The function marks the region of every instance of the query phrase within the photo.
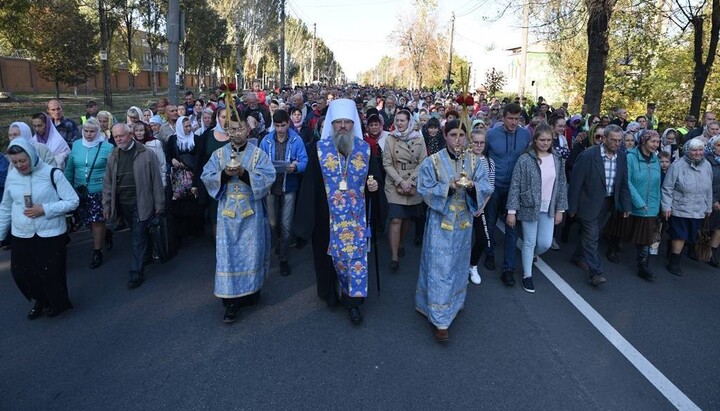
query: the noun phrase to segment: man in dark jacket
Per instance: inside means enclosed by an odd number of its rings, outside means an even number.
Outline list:
[[[625,152],[619,150],[624,131],[617,125],[610,125],[605,128],[603,144],[588,148],[579,155],[572,173],[569,189],[569,215],[581,224],[582,237],[571,259],[578,267],[589,270],[589,283],[594,286],[602,285],[607,281],[603,275],[603,264],[598,252],[598,244],[601,229],[609,216],[617,210],[623,213],[624,218],[628,216],[632,206],[628,182],[627,161]]]
[[[72,147],[72,143],[76,140],[80,139],[81,135],[76,124],[73,120],[64,117],[64,113],[61,101],[58,99],[53,98],[47,102],[47,114],[51,117],[58,132],[65,140],[70,147]]]

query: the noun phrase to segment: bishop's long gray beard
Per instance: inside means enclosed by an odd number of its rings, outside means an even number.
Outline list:
[[[337,150],[342,154],[346,156],[352,151],[354,143],[354,139],[351,132],[338,132],[333,135],[333,141]]]

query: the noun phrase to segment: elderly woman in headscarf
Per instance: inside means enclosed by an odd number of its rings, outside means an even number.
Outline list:
[[[16,138],[23,138],[31,143],[35,149],[40,160],[53,167],[57,167],[57,164],[54,155],[46,145],[38,142],[32,142],[32,132],[29,126],[23,122],[13,122],[8,129],[8,138],[10,142]],[[13,168],[12,164],[10,164],[10,168]]]
[[[166,167],[166,159],[162,143],[155,137],[151,126],[141,121],[138,121],[130,125],[133,131],[135,141],[141,143],[154,152],[158,159],[160,174],[162,177],[163,186],[167,186],[166,177],[167,172]]]
[[[197,119],[198,123],[198,128],[193,132],[197,135],[201,135],[210,128],[213,121],[213,110],[211,106],[207,106],[200,111],[199,112],[200,114]]]
[[[383,165],[386,172],[385,183],[385,192],[388,203],[388,216],[392,222],[388,231],[391,253],[391,269],[396,271],[399,267],[399,257],[405,256],[404,240],[410,225],[410,220],[419,218],[421,210],[422,197],[417,193],[417,180],[420,163],[428,156],[424,138],[420,132],[414,130],[414,121],[409,111],[402,109],[396,112],[394,119],[394,129],[386,138],[385,146],[382,151]]]
[[[165,152],[167,162],[171,167],[170,175],[172,187],[172,200],[169,208],[177,224],[175,232],[178,245],[185,236],[202,234],[204,228],[200,214],[200,209],[197,197],[198,189],[200,183],[197,165],[199,154],[198,148],[200,136],[196,136],[192,131],[190,119],[185,116],[180,116],[177,121],[175,127],[175,134],[168,139]]]
[[[132,124],[137,121],[143,121],[143,113],[141,109],[135,106],[131,106],[127,111],[126,115],[127,115],[126,123],[131,125]]]
[[[720,136],[714,136],[709,141],[705,150],[705,157],[712,169],[712,212],[709,218],[709,229],[711,232],[711,241],[712,255],[708,264],[714,267],[720,267],[720,256],[718,256],[718,247],[720,247]]]
[[[108,156],[112,153],[113,146],[107,142],[105,136],[101,133],[99,121],[91,117],[82,126],[82,139],[74,141],[65,171],[65,176],[74,188],[78,194],[80,201],[78,210],[82,223],[90,228],[93,239],[93,253],[90,265],[91,270],[99,267],[103,261],[102,249],[104,245],[109,251],[112,247],[112,232],[106,230],[105,219],[103,215],[102,200],[102,190]]]
[[[663,133],[661,137],[661,144],[659,150],[666,152],[670,155],[670,161],[673,162],[680,157],[680,151],[679,146],[677,140],[678,135],[677,131],[673,128],[667,128]]]
[[[35,300],[35,305],[28,315],[29,320],[35,320],[45,314],[54,317],[72,307],[68,294],[66,275],[66,259],[67,229],[65,214],[77,208],[79,200],[75,191],[60,171],[40,161],[35,149],[30,142],[22,138],[17,138],[11,141],[7,151],[14,168],[8,172],[4,196],[0,205],[0,239],[6,239],[9,232],[12,237],[11,270],[14,279],[19,289],[28,300]]]
[[[98,120],[101,127],[101,131],[105,136],[108,142],[114,145],[114,141],[112,138],[111,130],[114,123],[114,117],[110,112],[106,111],[99,111],[96,117]]]
[[[46,113],[37,113],[32,116],[32,126],[35,132],[30,141],[31,142],[38,142],[46,145],[50,150],[55,158],[55,162],[60,169],[64,169],[66,160],[70,153],[70,149],[66,141],[59,133],[55,127],[51,118]]]
[[[627,150],[628,180],[632,203],[632,210],[628,218],[620,219],[621,230],[621,239],[636,246],[637,254],[637,275],[645,279],[652,279],[656,275],[649,269],[650,246],[655,240],[657,219],[660,209],[661,183],[661,174],[660,163],[657,152],[660,141],[658,133],[653,130],[642,129],[640,136],[640,144],[636,147]]]
[[[674,162],[669,168],[662,185],[661,209],[663,215],[669,222],[668,233],[670,240],[670,250],[669,261],[666,267],[669,272],[679,276],[684,275],[680,266],[681,252],[686,242],[695,243],[703,223],[704,218],[713,211],[712,168],[704,156],[705,144],[699,136],[688,141],[687,145],[688,149],[680,160]]]

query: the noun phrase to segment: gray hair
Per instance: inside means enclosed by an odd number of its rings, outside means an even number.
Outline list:
[[[702,139],[701,139],[697,137],[692,139],[688,142],[688,149],[691,150],[705,149],[705,144]]]
[[[624,136],[624,132],[620,126],[613,124],[611,124],[604,128],[604,137],[607,138],[609,137],[611,133],[619,133]]]
[[[100,132],[101,128],[99,121],[95,118],[90,117],[82,125],[82,129],[93,129],[97,132]]]
[[[133,130],[131,126],[129,124],[125,123],[118,123],[112,126],[113,129],[117,127],[123,127],[125,131],[125,133],[129,134],[133,134]]]

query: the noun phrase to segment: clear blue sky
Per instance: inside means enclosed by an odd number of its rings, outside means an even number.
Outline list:
[[[349,79],[354,79],[358,72],[374,67],[383,55],[394,55],[398,52],[394,40],[391,35],[398,25],[401,14],[410,12],[410,0],[368,0],[364,1],[352,0],[287,0],[286,5],[288,14],[299,17],[312,29],[312,24],[317,22],[317,33],[334,53]],[[456,12],[454,52],[470,60],[480,77],[485,70],[493,65],[489,55],[500,53],[504,49],[519,46],[521,38],[519,12],[511,11],[498,20],[498,9],[491,0],[485,4],[480,0],[438,0],[438,27],[449,34],[451,13]]]

